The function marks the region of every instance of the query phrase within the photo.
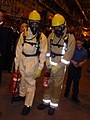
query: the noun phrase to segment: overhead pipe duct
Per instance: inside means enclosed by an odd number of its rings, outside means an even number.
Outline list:
[[[67,10],[65,7],[65,5],[60,4],[60,0],[58,4],[58,0],[53,0],[66,12],[70,17],[71,15]]]
[[[39,3],[44,6],[48,9],[54,13],[58,13],[53,9],[51,8],[43,1],[45,0],[39,0]],[[62,5],[58,4],[56,1],[56,0],[53,1],[56,2],[60,7],[60,9],[61,7],[63,11],[64,10],[74,21],[76,21],[70,14],[68,11],[63,8]]]
[[[87,22],[88,20],[80,4],[78,1],[79,0],[75,0],[75,1],[77,4],[81,12],[84,16],[86,20]]]
[[[43,1],[45,0],[38,0],[38,1],[42,6],[46,7],[46,8],[54,13],[58,13],[53,9],[51,8]],[[78,22],[75,18],[73,18],[71,14],[59,3],[58,4],[57,0],[54,0],[54,2],[60,6],[60,9],[61,7],[63,11],[64,10],[70,17],[73,21],[77,21]]]
[[[62,5],[60,1],[56,0],[53,1],[56,2],[60,7],[61,9],[62,7],[62,11],[63,10],[71,17],[73,21],[76,21],[79,22],[74,18],[73,17],[69,12],[68,9],[65,8],[65,5]]]
[[[39,0],[39,3],[44,6],[48,9],[54,13],[56,13],[56,11],[51,8],[48,6],[47,7],[47,3],[46,5],[42,0]]]

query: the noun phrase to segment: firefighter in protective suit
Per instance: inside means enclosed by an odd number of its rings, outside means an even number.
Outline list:
[[[15,66],[15,70],[18,71],[18,68],[22,76],[20,84],[19,95],[19,96],[14,98],[14,101],[21,101],[25,100],[24,108],[23,109],[21,113],[23,115],[27,115],[30,111],[32,106],[35,93],[36,87],[35,88],[36,81],[35,79],[39,77],[40,77],[42,69],[43,69],[44,63],[46,61],[47,45],[47,39],[45,35],[41,32],[40,31],[40,22],[41,18],[39,13],[35,10],[34,10],[29,14],[28,21],[28,29],[21,33],[16,49]]]
[[[71,34],[67,33],[66,23],[65,19],[62,15],[58,14],[54,14],[56,15],[52,18],[52,32],[49,36],[48,39],[49,43],[47,44],[49,44],[47,56],[46,65],[48,69],[51,69],[50,79],[49,84],[49,88],[46,89],[45,88],[42,102],[38,107],[39,110],[44,110],[42,109],[48,108],[48,115],[53,115],[55,113],[55,109],[58,105],[59,100],[62,87],[63,81],[64,78],[66,65],[68,65],[70,62],[70,60],[74,52],[75,46],[75,38],[73,34]]]

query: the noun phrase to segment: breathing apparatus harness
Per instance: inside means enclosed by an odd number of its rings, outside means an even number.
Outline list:
[[[36,49],[36,53],[34,54],[30,54],[32,55],[28,54],[26,54],[23,50],[22,53],[25,57],[29,57],[38,56],[40,53],[39,49],[40,47],[40,39],[39,41],[41,33],[42,32],[37,32],[37,33],[33,38],[29,39],[26,39],[26,36],[23,37],[23,41],[24,40],[22,45],[23,47],[25,43],[32,45],[30,46],[34,46],[38,49]],[[27,40],[29,41],[34,39],[36,36],[36,42],[35,43],[31,42],[27,42]]]
[[[60,53],[56,53],[52,51],[52,47],[57,46],[59,48],[63,47],[65,51],[66,52],[68,48],[68,39],[70,35],[69,33],[68,35],[64,37],[64,45],[59,44],[59,43],[61,39],[61,36],[57,43],[53,43],[53,39],[50,40],[50,57],[55,58],[57,56],[64,56],[64,54]]]

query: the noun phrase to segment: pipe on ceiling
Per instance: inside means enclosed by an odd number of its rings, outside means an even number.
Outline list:
[[[51,8],[45,3],[44,4],[43,0],[39,0],[39,3],[44,6],[48,9],[52,11],[54,13],[56,13],[56,11]],[[54,0],[66,13],[71,17],[73,21],[77,21],[78,22],[75,18],[74,19],[68,11],[67,12],[65,8],[64,10],[64,7],[60,4],[55,1],[57,0]]]
[[[77,4],[81,12],[84,16],[87,22],[88,20],[80,4],[78,0],[75,0],[75,1]]]
[[[51,8],[48,6],[47,7],[47,3],[46,5],[42,0],[39,0],[39,4],[40,3],[48,9],[54,13],[56,13],[56,11]]]
[[[65,5],[62,5],[60,1],[58,2],[57,0],[53,0],[66,12],[69,16],[71,16],[72,17],[70,13],[69,13],[65,7]]]

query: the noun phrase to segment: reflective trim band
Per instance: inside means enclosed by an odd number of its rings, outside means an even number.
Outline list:
[[[51,100],[47,100],[43,99],[43,102],[47,104],[51,102]]]
[[[51,60],[51,56],[50,59],[50,64],[56,66],[58,64],[52,61]]]
[[[67,45],[64,41],[64,47],[68,46]]]
[[[71,62],[64,59],[61,59],[61,62],[67,65]]]
[[[65,54],[65,47],[63,47],[62,52],[62,54]]]
[[[66,43],[64,43],[64,46],[62,50],[62,54],[65,54]]]
[[[58,107],[58,103],[54,103],[50,102],[50,106],[53,108]]]
[[[50,57],[50,53],[47,53],[46,56],[49,57]]]
[[[63,89],[63,85],[61,85],[61,91]]]

